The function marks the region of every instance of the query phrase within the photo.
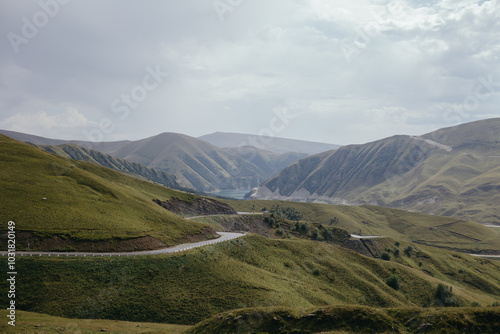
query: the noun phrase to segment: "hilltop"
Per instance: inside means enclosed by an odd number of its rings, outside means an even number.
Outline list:
[[[26,249],[37,250],[132,250],[160,248],[177,244],[189,239],[203,239],[216,237],[215,232],[205,224],[185,220],[154,203],[153,199],[167,200],[173,197],[189,201],[195,196],[155,185],[94,164],[60,157],[43,151],[37,148],[0,135],[0,200],[3,204],[2,220],[16,222],[18,250]]]

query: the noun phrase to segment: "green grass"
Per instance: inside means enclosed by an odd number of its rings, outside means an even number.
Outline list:
[[[21,333],[25,334],[38,333],[58,334],[61,333],[78,333],[82,334],[101,333],[135,333],[133,334],[146,333],[150,334],[157,333],[161,333],[180,334],[191,328],[191,326],[148,323],[143,322],[139,323],[123,321],[106,320],[72,319],[51,316],[43,314],[30,312],[20,311],[16,311],[16,327],[8,326],[4,319],[7,319],[7,310],[0,310],[0,316],[3,322],[0,322],[0,332],[7,333]]]
[[[366,257],[338,246],[307,240],[273,240],[253,235],[240,239],[192,250],[183,254],[130,258],[75,258],[71,259],[22,257],[17,259],[18,283],[17,306],[23,310],[73,318],[91,318],[183,324],[194,324],[217,313],[239,308],[276,306],[305,309],[325,305],[362,305],[374,307],[399,307],[433,305],[435,292],[439,282],[453,287],[453,294],[465,305],[477,302],[485,306],[500,300],[500,263],[459,254],[463,260],[458,260],[447,251],[429,248],[423,250],[428,258],[421,269],[413,262],[386,261]],[[386,279],[397,274],[401,280],[400,288],[396,291],[386,285]],[[460,269],[468,272],[465,281],[457,274]],[[6,305],[6,295],[1,294],[0,303]],[[1,281],[0,289],[6,292],[6,283]],[[5,259],[1,259],[0,266],[5,267]]]
[[[186,332],[186,334],[263,333],[370,333],[492,333],[497,333],[500,326],[500,308],[457,308],[452,310],[411,308],[385,309],[379,309],[355,306],[347,307],[335,307],[329,306],[318,308],[303,310],[284,308],[254,308],[238,310],[220,314],[202,322]]]
[[[151,201],[155,198],[166,200],[173,196],[183,199],[190,199],[192,195],[151,184],[93,164],[62,158],[42,151],[29,145],[18,142],[4,136],[0,136],[0,199],[3,207],[1,217],[4,224],[0,229],[6,231],[6,222],[11,220],[15,222],[17,231],[28,231],[47,236],[57,235],[78,240],[101,240],[134,238],[149,235],[162,241],[169,246],[175,244],[187,236],[199,232],[205,225],[200,223],[187,221],[171,213]],[[24,244],[17,244],[19,250],[28,246]]]
[[[250,211],[254,209],[259,212],[262,208],[269,208],[275,205],[295,208],[304,214],[304,219],[312,222],[343,229],[352,234],[371,235],[379,235],[407,241],[466,252],[500,252],[500,233],[492,233],[492,229],[471,221],[462,221],[456,218],[422,214],[395,209],[368,205],[356,206],[348,206],[298,202],[255,200],[245,201],[223,200],[238,211]],[[336,219],[334,224],[332,219]]]

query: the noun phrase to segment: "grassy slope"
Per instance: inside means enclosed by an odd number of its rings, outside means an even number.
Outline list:
[[[179,189],[180,185],[176,181],[174,176],[162,171],[152,169],[138,163],[130,162],[126,160],[113,157],[95,150],[87,149],[81,146],[66,144],[67,145],[51,146],[41,146],[42,149],[48,152],[53,153],[66,158],[82,161],[92,162],[101,166],[113,169],[129,175],[137,177],[146,180],[150,180],[171,188]]]
[[[135,321],[193,324],[219,312],[246,307],[269,306],[283,306],[303,309],[323,305],[361,305],[377,307],[394,307],[432,305],[437,284],[443,282],[452,286],[455,295],[467,305],[475,301],[485,306],[500,300],[500,267],[498,262],[459,255],[464,260],[458,261],[449,252],[430,248],[422,251],[425,256],[423,267],[370,258],[334,245],[306,240],[272,240],[253,235],[233,241],[192,250],[183,254],[133,258],[85,258],[69,259],[47,258],[17,258],[17,269],[19,273],[17,285],[17,304],[19,309],[75,318],[100,318]],[[397,292],[385,284],[386,279],[396,273],[401,279],[401,287]],[[460,269],[470,273],[480,272],[482,274],[466,276],[466,283],[457,274]],[[5,305],[7,295],[0,295],[0,302]],[[6,283],[0,281],[0,289],[6,290]],[[0,264],[4,268],[6,259],[1,259]]]
[[[44,152],[29,145],[18,142],[4,136],[0,136],[0,200],[3,205],[1,216],[3,223],[11,220],[15,221],[17,230],[33,231],[45,235],[63,235],[82,240],[104,240],[112,238],[132,238],[150,235],[170,245],[175,244],[189,234],[197,233],[203,228],[203,224],[184,220],[153,203],[152,198],[168,199],[172,196],[184,198],[193,196],[151,184],[93,164],[66,159]],[[6,224],[0,228],[5,230]]]
[[[14,327],[7,325],[6,321],[0,322],[0,332],[7,333],[21,333],[25,334],[32,333],[46,333],[50,334],[69,333],[102,333],[103,331],[113,333],[146,333],[150,334],[157,333],[161,333],[180,334],[191,328],[191,326],[179,325],[173,325],[153,323],[137,323],[124,321],[104,320],[89,320],[71,319],[51,316],[32,312],[18,311],[16,314],[16,326]],[[0,316],[2,319],[6,319],[7,311],[1,309]]]
[[[500,234],[493,229],[471,221],[461,221],[455,218],[437,216],[414,213],[402,210],[365,205],[361,206],[343,206],[322,204],[281,201],[266,201],[262,200],[240,201],[224,200],[238,211],[260,211],[263,207],[268,209],[273,205],[279,205],[283,207],[292,207],[302,212],[305,220],[329,225],[332,219],[338,217],[338,223],[331,225],[345,230],[352,234],[371,235],[379,235],[412,242],[416,242],[439,247],[454,249],[467,252],[487,251],[500,252]]]
[[[213,317],[202,322],[186,332],[190,334],[265,333],[321,333],[325,334],[342,333],[440,333],[497,333],[500,325],[500,308],[458,308],[453,310],[408,308],[402,309],[378,309],[363,307],[330,307],[326,307],[303,310],[280,308],[254,308],[231,311]]]
[[[441,215],[453,216],[465,219],[472,219],[484,223],[491,223],[500,221],[500,209],[497,204],[500,200],[500,185],[498,181],[500,177],[500,157],[487,157],[474,153],[467,153],[463,151],[454,151],[444,154],[436,154],[427,159],[423,165],[414,169],[408,173],[383,183],[352,199],[359,201],[371,201],[375,199],[381,204]],[[491,150],[489,154],[494,154]]]

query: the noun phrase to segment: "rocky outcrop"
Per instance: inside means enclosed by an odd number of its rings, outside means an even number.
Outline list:
[[[174,213],[184,216],[216,215],[223,215],[238,214],[232,207],[225,203],[209,198],[200,197],[187,201],[173,197],[165,202],[158,199],[154,199],[153,202]]]

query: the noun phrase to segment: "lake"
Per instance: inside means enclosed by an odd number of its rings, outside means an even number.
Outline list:
[[[251,191],[253,189],[237,189],[233,190],[224,190],[210,193],[210,194],[220,196],[236,199],[243,199],[245,195]]]

